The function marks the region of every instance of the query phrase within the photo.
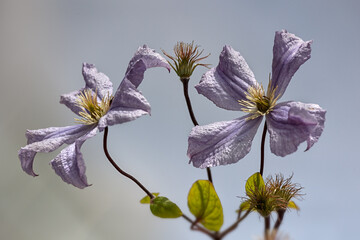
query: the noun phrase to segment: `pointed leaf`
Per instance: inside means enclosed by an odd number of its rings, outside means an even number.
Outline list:
[[[161,218],[177,218],[181,216],[182,216],[182,212],[178,206],[174,203],[169,200],[168,198],[164,197],[157,197],[153,199],[150,204],[150,209],[153,214],[153,215],[157,216]]]
[[[223,209],[219,198],[211,182],[207,180],[197,180],[192,186],[189,192],[188,199],[188,206],[191,213],[196,217],[197,221],[201,223],[204,227],[212,231],[219,231],[223,223]]]
[[[143,204],[150,204],[151,199],[150,198],[148,195],[146,196],[140,200],[140,203]],[[156,198],[159,194],[160,193],[152,193]]]
[[[300,210],[300,208],[294,203],[296,202],[290,201],[288,203],[288,208],[297,209],[295,210]]]
[[[250,194],[258,191],[264,188],[265,186],[264,180],[259,172],[256,173],[249,177],[246,183],[246,185],[245,187],[247,195],[251,195]]]

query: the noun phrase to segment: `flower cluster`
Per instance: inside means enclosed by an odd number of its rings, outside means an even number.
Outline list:
[[[89,187],[85,173],[85,163],[80,149],[84,142],[98,133],[104,131],[104,151],[105,155],[118,172],[135,183],[148,195],[139,202],[150,205],[151,213],[162,218],[174,218],[183,217],[191,223],[191,229],[199,231],[214,239],[221,239],[236,228],[243,219],[254,210],[265,219],[265,239],[279,239],[277,233],[287,209],[299,209],[293,200],[301,196],[302,187],[291,182],[292,176],[286,179],[280,174],[263,181],[264,143],[266,132],[270,134],[270,148],[272,153],[283,157],[296,151],[300,143],[307,142],[307,151],[317,142],[323,131],[326,111],[316,104],[310,104],[292,101],[278,103],[296,71],[311,57],[311,41],[304,41],[295,35],[283,30],[276,32],[273,49],[272,72],[269,78],[267,90],[256,81],[253,73],[242,56],[230,46],[225,46],[220,55],[218,66],[207,71],[196,86],[197,91],[221,108],[245,112],[246,115],[231,121],[223,121],[199,127],[192,109],[188,91],[188,83],[193,72],[197,66],[209,66],[199,62],[209,56],[202,56],[203,50],[199,51],[199,46],[178,42],[174,49],[175,57],[163,52],[172,62],[168,61],[156,52],[145,45],[139,48],[129,63],[125,76],[115,93],[108,77],[96,69],[92,64],[84,63],[82,69],[85,87],[79,90],[61,96],[60,101],[78,116],[75,120],[78,124],[64,127],[52,127],[35,130],[26,130],[27,145],[19,150],[18,154],[23,171],[32,176],[37,176],[33,170],[33,162],[37,152],[51,152],[59,148],[64,144],[68,144],[50,163],[55,172],[65,182],[79,188]],[[117,165],[108,152],[107,147],[108,126],[128,122],[150,113],[150,105],[138,88],[143,80],[145,71],[154,67],[173,68],[183,83],[185,97],[191,119],[195,126],[190,133],[188,140],[188,156],[195,167],[207,168],[208,180],[199,180],[194,183],[188,194],[188,208],[196,219],[192,220],[184,214],[178,206],[166,197],[150,191],[134,177],[124,171]],[[252,175],[247,181],[245,186],[246,194],[240,206],[237,220],[225,230],[220,231],[223,224],[223,207],[213,185],[210,167],[234,163],[245,157],[251,149],[252,141],[264,117],[265,121],[261,149],[261,164],[260,171]],[[270,226],[272,212],[277,212],[277,219],[271,231]]]

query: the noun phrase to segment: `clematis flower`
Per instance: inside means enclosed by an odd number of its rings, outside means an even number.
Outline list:
[[[230,46],[225,46],[220,56],[219,65],[205,73],[196,88],[198,92],[212,101],[219,107],[229,110],[245,111],[247,115],[231,121],[224,121],[202,126],[194,127],[189,135],[188,144],[188,155],[194,166],[202,168],[235,163],[244,157],[251,149],[252,141],[264,116],[270,137],[270,146],[271,152],[278,156],[285,156],[296,151],[301,142],[307,141],[307,151],[317,142],[324,128],[325,115],[326,111],[316,104],[309,104],[292,101],[277,103],[285,91],[292,77],[301,65],[310,58],[312,41],[304,41],[295,35],[283,30],[276,32],[273,50],[272,75],[266,93],[263,86],[256,81],[253,73],[242,56]]]
[[[27,130],[26,135],[28,141],[26,146],[20,149],[18,153],[22,168],[27,173],[33,176],[37,176],[33,170],[33,163],[36,153],[41,152],[51,152],[57,149],[65,143],[69,145],[60,152],[51,162],[52,167],[62,180],[79,188],[83,188],[89,186],[85,173],[85,166],[82,154],[80,148],[84,142],[109,126],[134,120],[143,115],[150,114],[150,105],[145,98],[137,88],[144,78],[144,73],[148,68],[157,67],[166,67],[170,72],[170,67],[164,58],[153,50],[145,46],[139,48],[130,62],[122,82],[113,96],[113,89],[112,84],[107,76],[96,69],[94,65],[83,63],[82,72],[85,82],[85,87],[79,90],[61,96],[60,103],[64,104],[80,117],[76,121],[81,124],[72,126],[62,127],[53,127],[36,130]]]

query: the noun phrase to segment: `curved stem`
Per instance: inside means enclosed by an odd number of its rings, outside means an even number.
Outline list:
[[[190,116],[191,119],[194,125],[195,126],[199,125],[195,117],[192,107],[188,92],[188,83],[190,79],[191,78],[182,78],[181,81],[183,84],[183,90],[184,94],[188,109]]]
[[[115,162],[111,157],[109,153],[108,152],[107,145],[108,127],[106,127],[104,131],[103,144],[103,148],[106,156],[109,161],[118,172],[131,180],[137,184],[150,198],[151,199],[155,198],[154,197],[154,195],[141,184],[136,178],[122,170]]]
[[[191,229],[197,231],[199,231],[205,234],[214,239],[216,239],[217,236],[213,233],[206,229],[198,225],[196,221],[192,221],[189,217],[184,214],[181,216],[190,223],[191,223]]]
[[[263,175],[264,165],[264,154],[265,140],[267,129],[267,125],[265,120],[265,122],[264,127],[262,135],[261,146],[261,157],[260,170],[260,174]]]
[[[274,230],[276,230],[276,232],[279,228],[283,220],[284,214],[285,214],[285,210],[281,209],[277,211],[278,215],[278,216],[277,220],[274,225]]]
[[[190,117],[192,121],[194,126],[198,126],[199,125],[195,117],[195,115],[193,111],[190,99],[188,92],[188,83],[190,79],[191,78],[182,78],[180,79],[183,84],[183,89],[184,95],[187,105],[188,110],[190,115]],[[213,183],[211,171],[210,167],[207,167],[206,170],[207,170],[208,180],[212,183]]]
[[[251,211],[250,210],[246,212],[242,217],[238,218],[236,222],[229,227],[221,233],[219,235],[219,239],[221,239],[226,235],[232,231],[237,228],[238,224],[249,215]]]

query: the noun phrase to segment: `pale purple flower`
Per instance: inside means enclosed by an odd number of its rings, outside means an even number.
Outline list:
[[[134,120],[139,117],[146,114],[150,114],[150,105],[139,90],[137,88],[143,79],[145,70],[154,67],[166,67],[170,72],[170,66],[164,58],[153,50],[145,46],[139,48],[130,62],[124,78],[113,97],[113,91],[112,84],[107,76],[96,69],[94,65],[85,63],[83,64],[82,71],[85,82],[85,87],[79,90],[61,96],[60,103],[64,104],[80,117],[77,121],[82,124],[72,126],[62,127],[53,127],[36,130],[27,130],[26,134],[27,140],[27,145],[19,150],[19,158],[21,162],[22,169],[30,175],[37,176],[33,170],[33,161],[37,152],[51,152],[57,149],[65,143],[69,145],[60,152],[51,162],[52,167],[62,180],[79,188],[83,188],[89,186],[85,173],[85,165],[80,148],[85,141],[103,130],[108,126],[122,123]]]
[[[204,126],[197,126],[192,129],[188,141],[188,155],[194,166],[202,168],[235,163],[244,157],[250,150],[253,139],[264,115],[270,136],[270,149],[276,156],[285,156],[296,151],[301,142],[307,141],[307,150],[311,148],[318,140],[324,128],[325,115],[326,111],[316,104],[308,104],[290,101],[277,104],[277,100],[283,95],[292,77],[299,67],[310,58],[312,41],[304,41],[295,35],[283,30],[275,33],[273,52],[272,73],[266,94],[263,86],[256,81],[253,73],[242,56],[230,46],[225,46],[220,56],[219,65],[205,73],[196,88],[198,92],[212,101],[219,107],[230,110],[245,111],[247,115],[231,121],[218,122]]]

